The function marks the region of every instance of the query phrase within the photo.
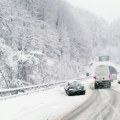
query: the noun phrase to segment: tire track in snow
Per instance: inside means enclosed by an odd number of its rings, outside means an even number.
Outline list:
[[[116,107],[119,102],[118,96],[116,92],[111,89],[101,89],[97,90],[93,90],[93,92],[89,99],[68,114],[61,119],[59,120],[89,120],[87,119],[92,120],[116,120],[118,119],[114,119],[114,116],[118,115],[120,119],[120,116],[118,110],[117,111]],[[120,96],[120,93],[119,94]]]
[[[89,98],[81,105],[79,106],[75,109],[66,115],[61,119],[59,120],[72,120],[77,116],[80,114],[84,113],[85,110],[90,107],[93,103],[94,100],[95,102],[97,96],[98,97],[99,96],[99,92],[95,90],[93,90],[93,92]],[[91,88],[91,85],[90,86]]]

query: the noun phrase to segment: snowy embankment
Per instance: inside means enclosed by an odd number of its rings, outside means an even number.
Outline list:
[[[51,89],[44,91],[40,91],[40,92],[24,96],[16,97],[18,98],[9,99],[4,101],[0,101],[0,120],[54,120],[59,119],[82,103],[89,98],[92,92],[88,87],[91,82],[91,80],[86,80],[84,84],[86,85],[86,95],[74,96],[67,96],[64,91],[64,87],[59,85],[52,89]]]
[[[31,93],[38,92],[41,90],[47,89],[51,89],[50,88],[60,84],[61,85],[65,83],[65,81],[60,81],[58,82],[50,83],[38,85],[29,86],[25,87],[14,88],[10,89],[1,89],[0,92],[0,100],[3,100],[11,98],[20,96],[21,95],[27,95]]]
[[[120,83],[119,85],[118,80],[114,80],[112,83],[111,89],[112,88],[114,90],[119,92],[120,94]]]

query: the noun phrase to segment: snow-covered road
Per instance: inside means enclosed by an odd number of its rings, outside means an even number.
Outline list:
[[[62,118],[62,117],[81,104],[91,96],[92,90],[88,90],[89,83],[90,81],[88,80],[85,84],[87,83],[86,87],[87,89],[86,95],[76,96],[68,96],[66,95],[64,90],[64,86],[57,86],[54,88],[49,89],[44,91],[45,90],[38,92],[23,96],[18,96],[20,97],[0,101],[0,120],[54,120]]]
[[[41,91],[27,95],[1,101],[0,102],[0,120],[88,120],[88,118],[91,120],[107,120],[105,119],[112,120],[119,120],[116,118],[120,118],[119,111],[120,113],[120,103],[119,105],[120,97],[120,85],[116,83],[117,82],[112,83],[112,88],[110,89],[99,89],[97,90],[93,89],[93,85],[91,84],[91,80],[87,80],[85,83],[87,91],[86,90],[86,95],[74,96],[68,96],[66,95],[64,90],[64,86],[57,86],[53,88],[46,90]]]
[[[99,89],[97,90],[93,89],[93,93],[90,99],[88,100],[83,104],[79,106],[74,110],[62,118],[61,120],[119,120],[120,118],[120,102],[119,104],[120,98],[120,85],[115,82],[112,83],[112,88],[110,89]]]

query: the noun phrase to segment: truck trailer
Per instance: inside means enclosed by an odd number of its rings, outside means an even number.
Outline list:
[[[95,79],[94,86],[95,89],[106,87],[109,88],[111,87],[111,76],[110,72],[109,67],[108,65],[98,65],[100,66],[96,66],[95,74],[94,79]]]

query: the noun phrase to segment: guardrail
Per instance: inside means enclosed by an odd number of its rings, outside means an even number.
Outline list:
[[[1,90],[0,93],[1,99],[2,97],[11,96],[18,95],[19,93],[26,94],[27,93],[28,95],[28,91],[30,93],[40,89],[42,88],[46,88],[57,85],[65,83],[65,81],[59,81],[59,82],[44,84],[31,86],[23,87],[16,88],[10,89]]]
[[[38,85],[29,86],[25,87],[14,88],[10,89],[6,89],[0,90],[0,100],[6,99],[19,96],[21,95],[25,95],[31,93],[36,92],[42,89],[43,88],[47,88],[61,84],[67,83],[65,82],[68,80],[63,80],[65,81],[62,81],[51,83],[44,84]],[[80,80],[84,80],[86,78],[80,78],[82,79],[78,79]]]

